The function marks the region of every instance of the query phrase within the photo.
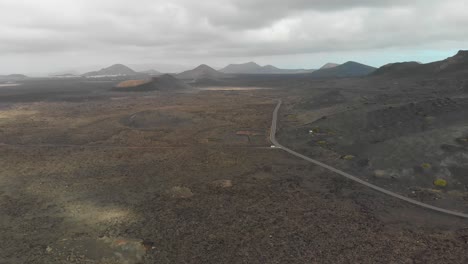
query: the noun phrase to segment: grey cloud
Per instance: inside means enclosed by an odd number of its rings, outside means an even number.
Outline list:
[[[210,0],[202,1],[182,0],[164,1],[142,0],[138,1],[122,0],[44,0],[40,1],[32,0],[19,1],[13,0],[1,0],[0,10],[8,10],[0,19],[0,55],[22,62],[29,57],[38,60],[42,57],[57,58],[58,65],[61,54],[90,54],[98,60],[108,61],[112,58],[129,60],[145,58],[187,64],[206,58],[273,56],[283,55],[287,62],[289,55],[311,53],[374,50],[390,48],[447,47],[447,43],[468,43],[468,18],[465,13],[467,6],[464,0],[452,0],[446,1],[426,0],[406,1],[400,0],[386,1],[360,0],[356,1],[334,0],[323,1],[315,0]],[[452,46],[453,49],[464,48]]]

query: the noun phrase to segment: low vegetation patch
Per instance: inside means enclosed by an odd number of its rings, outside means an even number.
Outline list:
[[[327,145],[327,141],[323,140],[321,140],[317,142],[318,145],[323,146]]]
[[[431,164],[427,163],[422,163],[421,166],[423,169],[430,169],[432,167]]]
[[[350,161],[348,160],[352,160],[356,157],[353,155],[345,155],[341,157],[342,159]]]
[[[446,187],[447,185],[447,181],[443,179],[436,179],[433,183],[435,186],[440,187]]]

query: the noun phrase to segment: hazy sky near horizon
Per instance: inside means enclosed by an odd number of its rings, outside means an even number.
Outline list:
[[[118,63],[132,65],[138,70],[151,67],[161,71],[178,71],[203,63],[218,67],[231,63],[254,61],[286,68],[316,68],[327,62],[341,63],[352,60],[375,66],[380,66],[389,62],[412,60],[426,62],[442,59],[452,55],[459,49],[468,49],[468,0],[395,0],[391,1],[383,0],[325,0],[174,0],[170,1],[142,0],[0,0],[0,74],[18,73],[39,74],[67,71],[85,71]]]

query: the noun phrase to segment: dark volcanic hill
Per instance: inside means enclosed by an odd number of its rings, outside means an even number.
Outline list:
[[[366,65],[355,62],[350,61],[343,64],[339,65],[335,67],[322,69],[315,71],[308,76],[316,78],[334,78],[353,77],[357,77],[366,76],[375,71],[376,68]]]
[[[225,77],[225,74],[214,69],[204,64],[202,64],[194,69],[183,72],[176,75],[177,78],[182,79],[190,80],[197,79],[216,79]]]
[[[460,50],[457,54],[444,60],[425,64],[423,64],[416,62],[405,62],[389,64],[383,66],[375,71],[372,75],[377,76],[382,76],[403,77],[408,76],[433,75],[437,75],[456,74],[456,75],[468,73],[468,51]]]
[[[407,75],[411,75],[418,71],[419,68],[420,70],[421,64],[417,62],[399,62],[397,63],[391,63],[383,66],[377,69],[372,75],[376,76],[381,75],[399,75],[403,76]]]
[[[155,91],[175,91],[182,90],[190,88],[190,86],[183,82],[168,74],[165,74],[160,76],[149,79],[143,80],[129,80],[121,82],[112,89],[115,91],[134,92]]]
[[[249,63],[237,64],[231,64],[220,70],[220,72],[231,74],[287,74],[302,73],[311,72],[314,70],[296,69],[280,69],[276,67],[271,65],[261,66],[254,62],[247,62]]]
[[[154,87],[158,90],[162,91],[166,91],[170,90],[170,91],[187,89],[191,87],[190,86],[184,82],[180,80],[179,80],[173,76],[168,74],[165,74],[157,77],[153,77],[152,80]]]
[[[135,75],[138,73],[126,66],[121,64],[115,64],[109,67],[105,68],[104,68],[98,71],[89,72],[82,75],[87,77],[100,76],[120,76],[131,75]]]
[[[321,69],[327,69],[336,67],[340,65],[341,64],[333,63],[327,63],[320,68]]]

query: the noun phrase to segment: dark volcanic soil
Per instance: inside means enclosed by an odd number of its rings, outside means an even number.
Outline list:
[[[461,134],[441,148],[442,139],[456,136],[455,130],[463,127],[464,99],[457,87],[448,85],[443,96],[438,96],[439,82],[401,81],[397,85],[384,79],[308,80],[302,77],[247,76],[226,81],[223,85],[273,87],[264,90],[194,91],[186,93],[133,93],[124,95],[110,91],[113,83],[89,83],[73,81],[30,83],[18,90],[0,91],[0,101],[9,105],[0,109],[0,263],[468,263],[468,226],[466,221],[417,208],[373,191],[270,147],[267,138],[276,97],[285,101],[280,116],[279,140],[295,149],[354,172],[370,173],[384,160],[394,140],[412,141],[427,137],[430,149],[440,149],[445,161],[424,159],[432,167],[414,171],[429,175],[431,170],[443,171],[443,164],[450,173],[447,189],[438,189],[426,183],[389,179],[375,179],[395,190],[410,182],[421,200],[440,195],[439,201],[452,201],[458,209],[464,206],[461,198],[446,198],[466,193],[465,189],[451,186],[456,181],[466,183],[463,161],[467,145]],[[377,131],[381,142],[372,144],[366,141],[372,136],[371,127]],[[393,169],[400,159],[390,157],[392,162],[382,169]],[[339,159],[343,154],[355,154],[354,160]],[[422,127],[430,116],[435,117],[427,128]],[[256,135],[254,141],[244,136],[250,131]],[[395,129],[392,124],[401,122],[404,129]],[[372,152],[375,144],[382,147],[380,152]],[[317,145],[317,138],[330,143]],[[399,155],[411,156],[411,152],[401,151]],[[349,133],[349,128],[354,128],[361,133]],[[415,142],[410,148],[420,153]],[[359,142],[365,147],[357,148],[354,142]],[[316,126],[315,135],[308,134]],[[427,116],[418,114],[420,108]],[[61,85],[69,90],[60,91]]]

